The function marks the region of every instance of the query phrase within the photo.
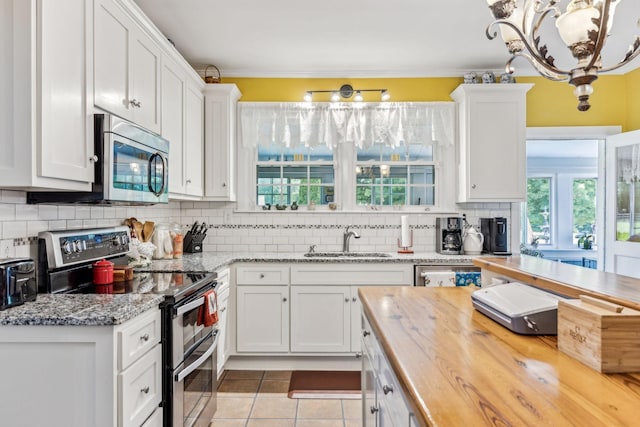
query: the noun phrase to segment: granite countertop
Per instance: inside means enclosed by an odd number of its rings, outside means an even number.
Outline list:
[[[29,302],[0,312],[0,325],[77,326],[109,326],[121,324],[160,304],[164,300],[164,296],[153,294],[105,294],[101,295],[91,294],[86,295],[82,294],[65,295],[55,294],[39,294],[35,302]]]
[[[370,256],[339,257],[329,256],[307,257],[302,253],[254,253],[222,254],[206,253],[184,254],[183,258],[166,260],[154,260],[148,267],[135,267],[135,271],[200,272],[211,272],[228,266],[234,263],[248,263],[252,262],[273,263],[400,263],[423,264],[464,265],[471,265],[476,256],[462,255],[445,255],[431,252],[408,254],[400,254],[388,251],[389,257]]]
[[[159,304],[163,300],[164,295],[146,294],[113,294],[107,295],[85,294],[81,295],[47,294],[38,294],[36,302],[30,302],[0,312],[0,325],[52,325],[85,326],[104,326],[120,324]],[[274,263],[392,263],[471,265],[473,257],[466,256],[444,255],[433,253],[399,254],[390,252],[390,257],[305,257],[303,253],[250,253],[228,254],[208,253],[186,254],[180,259],[155,260],[148,266],[134,268],[138,272],[212,272],[229,266],[234,263],[249,263],[253,262]]]

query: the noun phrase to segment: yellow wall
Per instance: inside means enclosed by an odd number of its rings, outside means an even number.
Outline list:
[[[535,83],[527,97],[527,126],[597,126],[620,125],[626,131],[640,128],[640,100],[629,94],[640,91],[640,69],[624,76],[614,75],[601,76],[593,85],[594,93],[591,97],[591,109],[586,112],[579,112],[576,108],[577,100],[573,94],[574,87],[565,82],[555,82],[539,77],[516,77],[519,83]],[[393,101],[451,101],[449,94],[462,82],[462,78],[269,78],[224,78],[223,82],[236,84],[242,93],[241,101],[301,101],[306,90],[334,90],[345,84],[350,84],[355,88],[385,88],[389,90]],[[379,93],[364,93],[365,101],[379,101]],[[329,95],[315,94],[314,101],[327,101]]]

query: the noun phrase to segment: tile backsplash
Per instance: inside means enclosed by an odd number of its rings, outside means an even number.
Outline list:
[[[313,243],[319,252],[340,250],[342,246],[342,236],[346,226],[352,225],[362,237],[351,240],[351,251],[378,251],[391,252],[397,250],[397,240],[400,235],[400,215],[407,215],[410,227],[413,231],[413,251],[418,252],[435,251],[435,214],[403,211],[383,212],[297,211],[235,212],[235,203],[209,202],[172,202],[166,205],[139,207],[69,205],[27,205],[25,192],[2,190],[0,194],[0,258],[13,257],[36,257],[36,237],[40,231],[120,225],[125,218],[133,216],[142,221],[153,221],[157,223],[178,222],[186,226],[196,220],[207,222],[209,229],[204,244],[204,251],[225,253],[256,252],[306,252]],[[511,205],[507,203],[468,204],[459,210],[459,214],[466,213],[468,221],[477,225],[480,217],[511,216]]]

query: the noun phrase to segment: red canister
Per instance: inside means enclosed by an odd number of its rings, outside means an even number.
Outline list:
[[[93,283],[96,285],[104,285],[113,283],[113,275],[114,263],[106,260],[101,260],[93,263]]]

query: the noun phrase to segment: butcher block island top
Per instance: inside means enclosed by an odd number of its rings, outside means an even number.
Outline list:
[[[419,423],[425,426],[625,426],[639,425],[637,411],[640,406],[640,374],[601,374],[558,350],[556,336],[527,336],[515,334],[474,309],[471,302],[471,294],[476,287],[446,287],[436,288],[414,287],[366,287],[359,290],[364,311],[398,379]]]
[[[605,300],[617,304],[640,310],[640,279],[619,275],[530,256],[524,256],[484,258],[480,256],[472,261],[474,265],[497,275],[503,275],[514,280],[558,293],[571,298],[577,298],[581,295],[586,295]]]

